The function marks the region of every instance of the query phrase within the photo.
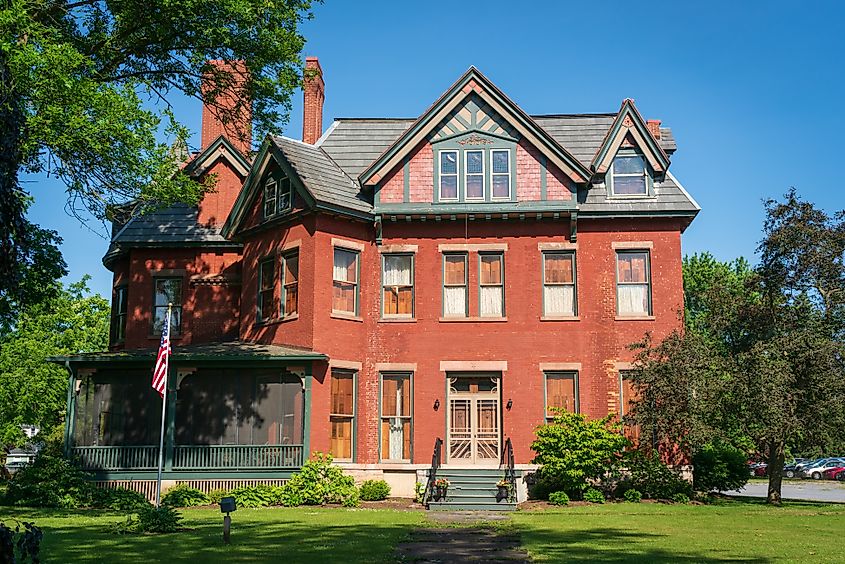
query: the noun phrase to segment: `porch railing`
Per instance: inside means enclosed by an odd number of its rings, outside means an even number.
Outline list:
[[[516,501],[516,479],[514,457],[512,443],[509,436],[506,440],[502,454],[500,466],[504,471],[504,475],[503,479],[508,485],[507,487],[508,497],[507,501],[512,502]]]
[[[80,459],[82,467],[87,470],[127,470],[156,469],[158,461],[158,446],[80,446],[73,448],[71,454]]]
[[[443,440],[438,437],[435,441],[431,466],[423,496],[422,503],[427,507],[429,502],[434,495],[436,476],[437,471],[440,467],[442,462],[442,452]]]
[[[295,445],[215,445],[175,446],[173,464],[174,469],[217,469],[224,470],[287,468],[299,468],[303,461],[303,445],[299,444]]]
[[[280,445],[178,445],[174,447],[172,466],[174,470],[226,470],[235,471],[247,469],[285,469],[301,467],[303,462],[303,445],[299,444]],[[87,470],[153,470],[157,468],[158,460],[158,446],[79,446],[72,448],[71,454],[80,459],[83,468]]]

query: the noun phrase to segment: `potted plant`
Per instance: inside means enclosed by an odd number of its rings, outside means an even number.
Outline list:
[[[500,501],[509,498],[512,485],[508,480],[503,478],[504,479],[499,480],[496,484],[498,490],[496,498]]]
[[[435,493],[435,497],[437,501],[441,500],[446,498],[448,488],[450,484],[449,480],[445,478],[439,478],[434,481]]]

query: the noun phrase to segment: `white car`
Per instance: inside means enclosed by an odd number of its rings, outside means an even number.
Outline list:
[[[823,478],[824,472],[829,469],[841,466],[845,466],[845,458],[827,458],[813,466],[803,469],[804,476],[810,478],[817,480]]]

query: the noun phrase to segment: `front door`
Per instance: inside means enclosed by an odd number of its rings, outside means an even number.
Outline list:
[[[497,464],[500,459],[500,441],[499,374],[473,374],[461,375],[449,374],[448,459],[449,464]]]

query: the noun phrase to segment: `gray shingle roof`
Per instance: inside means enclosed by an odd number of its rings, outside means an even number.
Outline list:
[[[372,212],[372,203],[359,189],[357,182],[352,180],[320,147],[306,144],[299,141],[281,137],[273,137],[273,141],[276,146],[295,170],[297,175],[316,200],[356,211]]]
[[[588,214],[592,213],[601,214],[618,214],[652,212],[660,213],[671,212],[685,212],[694,213],[700,210],[697,204],[683,189],[670,174],[661,182],[655,182],[655,198],[633,198],[607,198],[607,188],[603,185],[593,185],[582,198],[579,207],[579,213]]]
[[[416,121],[415,119],[347,118],[340,118],[335,121],[323,137],[318,141],[318,145],[352,178],[357,180],[358,176],[371,164],[407,129]]]

